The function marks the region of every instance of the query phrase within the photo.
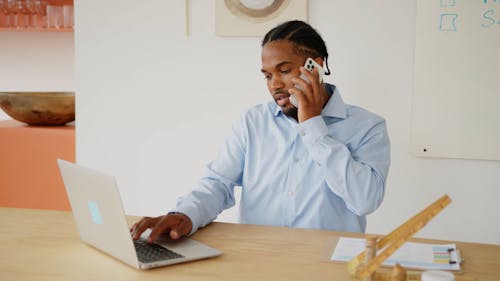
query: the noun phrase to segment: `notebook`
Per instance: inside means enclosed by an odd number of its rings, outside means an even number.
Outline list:
[[[130,233],[116,181],[113,176],[60,159],[57,159],[58,165],[65,186],[72,211],[80,237],[84,242],[113,257],[129,265],[139,269],[146,269],[217,256],[222,254],[222,252],[192,239],[184,238],[174,241],[170,239],[168,235],[164,235],[152,244],[147,244],[141,239],[138,243],[134,243]],[[147,257],[138,258],[138,250],[145,247],[154,254]],[[150,232],[146,232],[141,236],[144,240]]]

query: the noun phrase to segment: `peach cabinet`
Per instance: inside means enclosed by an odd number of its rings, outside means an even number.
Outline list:
[[[64,186],[58,170],[56,159],[62,158],[75,163],[75,127],[71,125],[63,126],[29,126],[14,120],[0,121],[0,207],[13,207],[62,210],[70,210],[70,206],[66,195]]]

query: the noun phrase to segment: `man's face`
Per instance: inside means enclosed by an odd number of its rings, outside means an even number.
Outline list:
[[[275,101],[281,108],[284,114],[293,117],[297,115],[297,108],[292,105],[289,100],[290,95],[287,90],[295,86],[291,79],[300,76],[299,68],[304,64],[306,58],[295,53],[293,47],[293,43],[283,40],[273,41],[265,44],[262,49],[262,53],[261,57],[262,61],[262,73],[264,74],[268,89]]]

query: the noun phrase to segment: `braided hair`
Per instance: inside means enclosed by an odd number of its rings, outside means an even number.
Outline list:
[[[307,23],[297,20],[291,20],[283,23],[270,30],[265,36],[262,41],[262,47],[269,42],[280,40],[284,40],[292,42],[294,46],[294,51],[299,54],[314,58],[320,57],[325,60],[326,70],[325,75],[329,75],[331,73],[328,66],[328,53],[325,42],[317,31]]]

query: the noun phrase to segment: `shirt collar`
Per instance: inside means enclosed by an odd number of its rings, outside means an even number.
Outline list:
[[[330,98],[325,106],[322,111],[321,115],[331,117],[335,117],[345,119],[347,115],[347,111],[346,106],[336,86],[330,84],[326,84],[327,90],[329,94],[330,92]]]
[[[326,89],[330,96],[330,98],[327,103],[323,109],[321,114],[322,116],[335,117],[345,119],[347,114],[346,106],[342,99],[338,90],[335,85],[325,83]],[[274,102],[275,111],[274,109],[274,116],[278,116],[282,111],[280,107]]]

